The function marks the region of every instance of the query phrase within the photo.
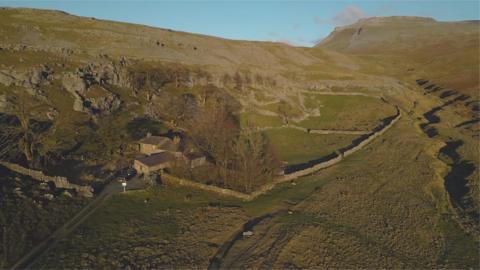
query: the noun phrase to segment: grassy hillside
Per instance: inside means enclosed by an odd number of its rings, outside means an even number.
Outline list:
[[[213,37],[145,26],[75,16],[56,11],[5,8],[0,10],[1,35],[0,43],[9,44],[19,44],[41,48],[58,49],[70,49],[76,52],[92,55],[105,54],[116,57],[131,57],[142,59],[182,62],[186,64],[207,65],[215,69],[251,69],[252,67],[267,66],[271,68],[287,70],[285,63],[289,63],[288,70],[298,65],[313,64],[318,58],[303,48],[295,48],[279,43],[234,41]]]
[[[120,268],[206,268],[219,250],[245,222],[266,213],[272,215],[252,228],[255,237],[234,242],[231,253],[225,255],[222,266],[226,268],[464,268],[477,267],[479,189],[479,81],[479,24],[475,22],[440,23],[428,18],[399,17],[366,19],[336,30],[315,48],[294,47],[279,43],[230,40],[166,29],[75,16],[58,11],[0,8],[0,136],[12,130],[17,140],[9,158],[39,168],[51,174],[65,175],[83,184],[103,180],[106,173],[131,165],[138,152],[138,141],[148,133],[163,134],[173,131],[206,139],[222,137],[222,132],[230,129],[240,133],[245,126],[264,132],[279,158],[292,164],[320,158],[359,137],[350,132],[371,130],[399,108],[403,116],[391,129],[358,152],[328,169],[278,186],[271,192],[246,203],[185,188],[169,186],[115,196],[71,236],[37,262],[41,267]],[[178,124],[182,119],[203,114],[206,125],[189,122],[186,128],[205,127],[190,135]],[[314,134],[300,128],[336,130],[328,134]],[[30,148],[37,158],[27,162]],[[226,154],[225,171],[232,167]],[[232,140],[214,140],[230,146]],[[227,123],[220,128],[210,122]]]
[[[363,68],[378,73],[392,74],[412,80],[422,78],[435,81],[442,85],[473,95],[478,95],[479,86],[479,39],[480,23],[476,21],[448,22],[439,22],[429,18],[407,17],[375,17],[361,20],[354,24],[336,29],[326,39],[319,43],[316,47],[355,55],[359,62],[365,62]]]

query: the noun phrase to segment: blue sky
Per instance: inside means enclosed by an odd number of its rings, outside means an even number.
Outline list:
[[[386,0],[368,1],[293,1],[276,1],[272,0],[256,1],[251,0],[241,1],[224,0],[210,1],[203,0],[191,1],[182,0],[178,1],[124,1],[94,1],[90,0],[76,1],[0,1],[0,6],[25,7],[63,10],[69,13],[82,16],[129,22],[235,39],[279,41],[301,46],[311,46],[319,40],[327,36],[336,26],[349,24],[363,17],[400,15],[432,17],[440,21],[479,20],[480,5],[478,0],[468,1],[454,1],[440,0],[434,1],[414,0],[406,0],[390,1]]]

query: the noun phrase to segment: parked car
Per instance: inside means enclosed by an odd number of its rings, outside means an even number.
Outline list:
[[[136,174],[136,170],[134,168],[130,167],[120,170],[117,174],[117,178],[120,179],[124,179],[128,181],[129,180],[133,178]]]
[[[135,169],[131,167],[127,169],[126,174],[126,179],[129,180],[133,178],[135,176],[136,176],[137,173]]]

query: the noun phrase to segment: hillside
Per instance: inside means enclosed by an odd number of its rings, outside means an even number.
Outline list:
[[[101,54],[116,58],[122,57],[140,59],[147,59],[151,61],[164,61],[177,62],[189,65],[206,66],[211,69],[223,72],[232,72],[242,69],[267,71],[266,68],[273,70],[270,74],[293,69],[297,66],[304,66],[321,61],[321,57],[304,48],[296,48],[279,43],[237,41],[152,27],[80,17],[57,11],[18,9],[3,8],[0,12],[2,26],[0,44],[15,44],[34,47],[41,50],[54,51],[62,51],[82,55],[89,55],[95,57]]]
[[[357,56],[361,59],[374,64],[380,64],[385,68],[381,72],[386,72],[411,79],[425,79],[434,81],[446,87],[453,88],[467,94],[478,95],[479,91],[478,66],[480,38],[479,31],[480,21],[440,22],[430,18],[412,17],[375,17],[360,20],[356,23],[342,27],[338,27],[325,39],[315,46],[318,48],[329,49]],[[380,58],[385,63],[378,63]]]
[[[6,176],[0,175],[0,196],[7,207],[0,207],[0,243],[0,268],[17,264],[35,268],[209,268],[297,268],[475,268],[480,261],[478,247],[480,232],[479,138],[480,126],[478,22],[438,22],[429,18],[407,17],[368,18],[336,30],[314,48],[296,47],[280,43],[233,40],[140,25],[76,16],[59,11],[0,8],[0,160]],[[138,142],[151,135],[171,139],[176,155],[204,157],[205,163],[196,168],[177,158],[158,174],[137,176],[127,184],[140,189],[123,191],[119,182],[138,157],[145,157]],[[72,183],[95,189],[95,198],[83,198],[74,190],[34,181],[28,176],[11,171],[11,162],[51,176],[63,176]],[[96,201],[90,212],[53,238],[47,237],[82,206]],[[40,228],[16,226],[23,220],[44,225]],[[24,256],[37,245],[47,247],[31,257]],[[185,178],[175,185],[172,177]]]

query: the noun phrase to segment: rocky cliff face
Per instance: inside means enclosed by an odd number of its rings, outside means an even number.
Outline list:
[[[103,85],[111,85],[128,88],[131,87],[125,67],[125,63],[123,60],[118,64],[106,61],[104,62],[90,63],[83,67],[79,68],[74,72],[65,72],[62,77],[62,87],[74,97],[74,103],[73,107],[74,111],[87,112],[91,114],[108,114],[119,108],[121,102],[117,95],[107,90]]]
[[[7,86],[20,86],[25,88],[30,94],[35,95],[41,95],[41,85],[48,85],[54,78],[53,70],[49,67],[45,65],[37,66],[24,71],[13,68],[12,67],[0,69],[0,84]]]
[[[60,67],[55,67],[55,73],[53,68],[46,65],[42,65],[21,70],[10,67],[4,67],[0,69],[0,85],[7,87],[17,86],[23,88],[30,94],[42,100],[47,100],[45,93],[44,87],[51,85],[54,80],[61,81],[61,87],[74,97],[73,110],[81,112],[86,112],[92,115],[101,114],[108,114],[118,109],[121,103],[117,95],[107,90],[103,85],[112,85],[120,87],[130,87],[124,61],[117,63],[110,61],[103,61],[101,62],[91,62],[79,68],[75,71],[67,71]],[[6,108],[7,104],[5,95],[0,95],[0,107]]]

